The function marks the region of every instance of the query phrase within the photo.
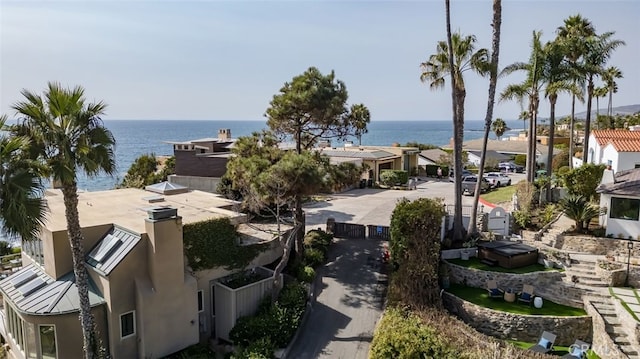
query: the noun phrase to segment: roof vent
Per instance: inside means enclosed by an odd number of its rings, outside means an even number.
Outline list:
[[[149,220],[159,220],[172,218],[177,216],[177,210],[176,208],[166,207],[156,207],[147,210]]]
[[[122,244],[121,240],[112,234],[108,234],[101,242],[99,246],[95,252],[91,257],[97,262],[102,263]]]

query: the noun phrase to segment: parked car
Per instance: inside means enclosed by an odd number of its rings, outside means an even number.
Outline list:
[[[491,172],[484,174],[484,176],[487,180],[490,183],[491,187],[497,188],[503,186],[507,186],[511,185],[511,178],[507,175],[503,173],[497,172]]]
[[[517,165],[512,162],[503,162],[499,163],[498,167],[501,172],[522,173],[524,172],[524,167],[519,165]]]
[[[463,178],[467,176],[471,176],[474,174],[467,170],[464,170],[463,168],[461,177]],[[454,173],[453,169],[451,169],[448,176],[450,182],[454,182]]]
[[[466,194],[473,195],[475,194],[476,184],[478,180],[478,176],[465,176],[462,181],[462,194]],[[483,177],[481,181],[481,192],[485,192],[490,189],[490,185],[488,181]]]

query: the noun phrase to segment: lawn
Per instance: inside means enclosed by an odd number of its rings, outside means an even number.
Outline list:
[[[549,300],[545,299],[542,308],[538,308],[518,302],[510,303],[500,299],[491,299],[485,289],[478,288],[474,288],[458,284],[452,284],[447,291],[467,301],[483,307],[505,312],[517,314],[534,315],[565,316],[578,316],[587,315],[583,309],[575,308],[555,303]]]
[[[514,185],[509,186],[497,188],[493,190],[481,195],[481,198],[486,201],[495,204],[506,202],[510,202],[516,190],[516,186]]]
[[[561,356],[565,355],[569,352],[569,348],[564,346],[558,346],[554,345],[553,348],[554,350],[549,353],[550,355]],[[519,341],[511,340],[507,340],[507,342],[517,347],[525,350],[529,348],[536,343],[531,343]],[[586,359],[601,359],[598,355],[591,350],[588,349]]]
[[[481,262],[477,257],[472,257],[468,260],[456,259],[452,259],[446,260],[453,264],[459,265],[468,268],[476,269],[486,271],[509,273],[513,273],[520,274],[536,272],[541,271],[545,271],[558,270],[554,269],[547,268],[543,265],[539,264],[530,265],[525,267],[515,268],[510,269],[497,266],[490,266]]]

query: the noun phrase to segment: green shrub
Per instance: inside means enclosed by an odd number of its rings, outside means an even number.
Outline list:
[[[301,266],[299,270],[298,271],[297,279],[301,282],[306,283],[311,283],[315,277],[315,271],[313,267],[307,266]]]
[[[547,204],[541,214],[541,217],[543,225],[545,225],[551,222],[554,218],[556,214],[556,206],[553,204]]]
[[[425,167],[426,175],[430,177],[437,177],[437,169],[440,168],[442,169],[442,176],[443,178],[447,177],[449,172],[449,167],[447,166],[433,165],[425,165]]]
[[[246,347],[241,347],[237,352],[230,355],[230,359],[270,359],[275,358],[273,354],[275,349],[274,345],[269,338],[261,338],[250,344]]]
[[[513,214],[515,223],[521,228],[527,228],[531,223],[531,216],[529,212],[527,211],[514,211]]]
[[[449,346],[445,337],[441,337],[437,331],[423,324],[421,320],[418,316],[406,311],[393,307],[389,307],[385,313],[378,327],[375,332],[369,355],[371,359],[402,358],[461,358],[457,348]]]
[[[328,251],[328,246],[332,243],[333,237],[332,235],[325,232],[321,230],[310,230],[305,236],[303,241],[306,249],[320,249],[325,255]]]
[[[21,248],[19,247],[13,247],[11,250],[11,254],[16,254],[21,253]]]
[[[229,338],[236,344],[244,347],[248,347],[253,343],[260,340],[267,340],[272,343],[276,347],[285,347],[289,342],[295,333],[297,329],[305,309],[307,296],[305,288],[297,283],[283,288],[277,301],[269,306],[262,306],[256,315],[239,318],[229,334]]]
[[[380,174],[380,182],[387,186],[393,186],[398,184],[400,185],[404,185],[408,182],[409,176],[408,172],[403,170],[382,170]]]
[[[514,160],[514,164],[521,166],[525,166],[526,164],[526,155],[522,154],[517,154],[519,155],[515,155]]]
[[[569,193],[575,195],[584,197],[589,201],[597,197],[596,188],[600,183],[606,165],[585,164],[577,168],[571,170],[563,176],[566,185]]]
[[[315,248],[311,248],[306,250],[305,249],[303,262],[307,265],[312,267],[316,267],[324,263],[325,259],[325,254],[322,250]]]
[[[3,256],[8,255],[13,253],[13,249],[10,244],[9,242],[4,241],[0,241],[0,256]]]

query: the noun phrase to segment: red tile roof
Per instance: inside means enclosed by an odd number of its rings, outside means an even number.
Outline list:
[[[619,129],[615,130],[608,129],[606,130],[593,130],[592,133],[595,138],[600,145],[604,146],[611,143],[617,152],[640,152],[640,131],[623,130]]]

